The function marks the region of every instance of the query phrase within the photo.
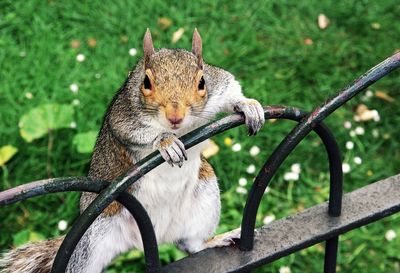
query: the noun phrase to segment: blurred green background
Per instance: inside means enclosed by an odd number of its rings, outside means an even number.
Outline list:
[[[400,49],[400,4],[398,0],[367,1],[277,1],[163,1],[159,0],[137,1],[18,1],[2,0],[0,6],[0,190],[47,177],[82,176],[86,174],[90,157],[90,141],[97,133],[107,106],[133,66],[142,55],[141,42],[146,27],[151,28],[155,46],[190,49],[192,29],[198,27],[202,36],[205,61],[229,70],[239,79],[247,96],[256,98],[263,104],[283,104],[311,110],[377,63]],[[400,113],[399,106],[400,80],[398,71],[393,73],[335,112],[326,121],[335,134],[342,149],[345,166],[345,192],[350,191],[400,172]],[[223,232],[239,226],[247,189],[255,175],[249,166],[253,164],[257,169],[295,124],[288,121],[267,122],[263,130],[254,138],[247,137],[245,128],[237,128],[214,138],[221,151],[210,159],[219,178],[222,192],[222,218],[218,232]],[[325,153],[319,139],[313,134],[307,137],[283,165],[275,177],[258,213],[258,224],[281,218],[327,200],[329,175]],[[34,240],[57,236],[65,233],[62,219],[70,226],[78,214],[78,193],[47,195],[0,209],[0,251]],[[396,215],[341,236],[338,272],[400,272],[400,235],[400,215]],[[322,272],[323,248],[320,244],[260,268],[257,272]],[[106,272],[142,272],[144,263],[142,252],[132,251],[119,257]],[[180,258],[184,255],[171,246],[161,246],[161,257],[164,264]],[[362,104],[374,112],[375,120],[356,122],[354,118],[367,111]],[[320,13],[330,20],[327,28],[317,23]],[[254,146],[260,147],[260,153],[251,155],[248,151]],[[53,112],[49,126],[44,121]]]

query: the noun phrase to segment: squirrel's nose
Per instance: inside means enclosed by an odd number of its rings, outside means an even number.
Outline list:
[[[168,117],[169,122],[173,125],[177,125],[181,123],[183,120],[182,118],[174,115],[175,116]]]

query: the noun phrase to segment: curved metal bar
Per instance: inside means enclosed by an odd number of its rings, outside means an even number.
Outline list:
[[[85,177],[69,177],[67,178],[59,178],[36,181],[31,183],[25,184],[6,191],[0,192],[0,204],[2,206],[15,203],[19,201],[34,197],[51,193],[71,191],[83,191],[99,193],[110,185],[110,183],[105,181],[94,181]],[[123,192],[118,196],[117,201],[121,203],[131,214],[134,218],[138,226],[142,239],[145,257],[147,272],[158,272],[161,267],[156,238],[152,223],[145,209],[136,198],[127,192]],[[65,272],[65,268],[63,271],[55,271],[58,272]]]
[[[335,138],[329,128],[322,122],[314,128],[314,130],[322,141],[326,150],[328,158],[329,163],[330,177],[330,187],[329,202],[328,211],[329,215],[335,217],[340,216],[341,212],[342,200],[343,182],[342,159],[341,155],[340,148]],[[305,112],[301,112],[299,116],[286,115],[279,118],[288,119],[299,122],[309,114]]]
[[[317,108],[305,119],[296,126],[285,138],[279,145],[268,159],[257,176],[250,191],[247,199],[243,216],[242,223],[240,246],[240,250],[252,250],[254,241],[254,233],[256,214],[264,192],[276,171],[284,160],[305,136],[309,134],[314,127],[339,107],[366,88],[400,66],[400,52],[390,57],[371,69],[360,77],[350,85],[341,90],[336,96],[328,100],[323,104]]]
[[[132,195],[126,192],[123,192],[118,196],[117,201],[124,205],[128,210],[134,218],[138,226],[142,239],[143,246],[146,266],[146,272],[151,273],[160,272],[161,266],[159,255],[158,246],[154,229],[150,218],[147,213],[145,209],[137,199]]]
[[[330,189],[328,207],[328,211],[329,215],[335,217],[340,216],[342,206],[343,184],[343,176],[341,154],[340,149],[334,137],[327,126],[321,122],[314,130],[319,136],[323,142],[328,156],[330,175]],[[326,241],[326,246],[324,262],[324,273],[331,273],[336,272],[338,241],[339,236],[336,236]],[[294,117],[286,117],[292,120],[300,122],[302,118]],[[305,112],[300,113],[303,117],[307,115]]]
[[[100,193],[99,195],[80,216],[70,230],[60,248],[58,253],[69,254],[68,259],[64,259],[61,254],[57,254],[54,264],[53,270],[58,272],[65,271],[69,258],[72,254],[73,250],[86,230],[102,211],[122,192],[141,177],[151,170],[159,165],[164,161],[158,152],[154,152],[139,162],[126,176],[126,177],[115,183]],[[217,134],[238,126],[244,123],[244,118],[238,114],[234,114],[212,123],[199,128],[186,135],[181,138],[187,150],[204,140],[209,138]],[[306,115],[297,108],[284,107],[282,106],[265,107],[265,115],[266,119],[280,118],[298,120]],[[325,131],[326,127],[319,126],[320,130]],[[337,157],[340,161],[340,150]],[[329,133],[324,137],[332,137]]]
[[[108,186],[110,182],[106,181],[97,181],[91,180],[86,177],[66,177],[64,178],[55,178],[40,180],[28,183],[0,192],[0,206],[8,205],[34,197],[51,193],[63,192],[68,191],[77,191],[100,192]]]

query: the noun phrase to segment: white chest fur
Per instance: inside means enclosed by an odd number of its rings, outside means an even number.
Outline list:
[[[194,189],[198,181],[199,170],[201,162],[200,155],[201,151],[206,143],[204,142],[188,150],[188,159],[181,168],[177,166],[172,167],[165,162],[147,174],[139,181],[140,185],[134,195],[146,209],[153,223],[158,242],[161,243],[174,241],[181,235],[180,228],[187,217],[193,217],[190,204],[193,198]]]

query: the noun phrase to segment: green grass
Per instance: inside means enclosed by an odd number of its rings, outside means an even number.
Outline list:
[[[0,146],[10,144],[18,148],[18,152],[1,170],[0,190],[47,177],[48,154],[53,177],[86,175],[91,154],[79,154],[71,142],[76,134],[99,129],[107,105],[141,54],[141,42],[146,26],[151,28],[156,47],[180,47],[190,49],[192,28],[198,27],[202,35],[205,61],[220,66],[232,72],[241,82],[247,96],[254,97],[264,104],[283,104],[311,110],[361,74],[400,48],[399,2],[395,0],[369,1],[224,1],[207,1],[174,2],[161,0],[100,2],[62,1],[0,1]],[[351,165],[351,172],[345,175],[345,192],[350,191],[399,172],[400,160],[399,102],[400,88],[399,72],[395,72],[371,87],[371,91],[384,91],[396,100],[389,102],[376,97],[366,98],[361,95],[335,112],[326,121],[335,134],[343,151],[344,160]],[[261,133],[255,138],[247,137],[244,127],[236,129],[214,138],[222,150],[210,160],[219,176],[222,192],[223,212],[219,232],[238,227],[246,196],[235,192],[240,176],[251,180],[253,176],[246,173],[247,165],[255,164],[257,169],[295,124],[286,120],[273,123],[267,122]],[[258,226],[265,215],[274,214],[278,219],[326,200],[329,180],[326,157],[320,141],[313,133],[290,155],[272,181],[271,190],[263,201],[258,214]],[[31,238],[54,237],[66,232],[58,231],[57,224],[63,218],[71,224],[78,215],[78,194],[70,193],[37,198],[0,209],[0,251]],[[339,272],[400,272],[400,214],[340,236]],[[71,104],[75,98],[81,102],[75,109],[76,128],[52,131],[53,147],[48,153],[49,136],[27,143],[19,135],[18,122],[22,115],[33,108],[46,103]],[[255,272],[278,272],[281,266],[289,266],[293,272],[322,272],[323,246],[318,245],[262,267]],[[131,252],[118,258],[107,272],[140,272],[143,268],[143,256],[137,252]],[[363,102],[370,108],[379,110],[381,122],[357,123],[353,121],[354,107]],[[299,181],[285,181],[283,177],[293,163],[300,163],[302,170]],[[164,264],[182,256],[171,246],[162,246],[161,255]],[[347,120],[365,129],[365,134],[352,137],[342,124]],[[318,13],[325,13],[332,21],[327,29],[321,31],[316,24]],[[242,151],[235,153],[223,143],[225,137],[231,137],[235,143],[241,143]],[[183,37],[175,45],[171,41],[172,34],[180,27],[186,29]],[[157,21],[161,16],[172,20],[172,25],[163,31]],[[399,234],[397,238],[389,242],[383,236],[391,228]],[[247,151],[254,145],[261,147],[261,153],[252,158]],[[73,82],[79,85],[79,91],[76,95],[68,89]],[[86,42],[89,37],[97,40],[96,47],[89,47]],[[80,40],[81,46],[77,49],[70,47],[71,40]],[[350,140],[356,144],[353,150],[346,150],[345,143]],[[128,54],[129,48],[138,48],[138,55],[133,57]],[[87,56],[84,62],[76,62],[78,52]],[[364,162],[357,166],[353,161],[354,156],[360,156]],[[312,38],[313,45],[304,45],[305,38]],[[378,129],[379,137],[372,136],[373,129]],[[34,95],[32,99],[25,98],[28,91]],[[125,43],[121,37],[128,37]]]

